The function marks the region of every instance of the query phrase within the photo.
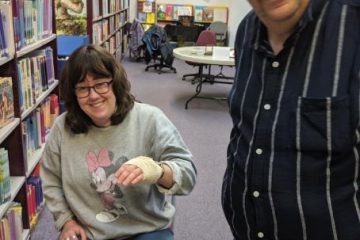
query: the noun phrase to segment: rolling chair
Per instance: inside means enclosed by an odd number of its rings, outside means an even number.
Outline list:
[[[173,49],[167,38],[165,30],[161,27],[157,25],[152,25],[144,34],[142,40],[144,44],[145,48],[144,58],[147,65],[144,71],[148,71],[150,68],[154,68],[160,75],[163,71],[162,68],[167,68],[171,70],[176,74],[176,69],[172,65],[174,58],[172,51]],[[155,63],[153,64],[149,64],[152,59]]]
[[[208,30],[203,30],[200,34],[197,40],[195,45],[198,46],[215,46],[216,44],[216,34],[214,31]],[[186,80],[187,77],[193,77],[191,81],[194,84],[197,80],[201,81],[203,79],[199,79],[202,75],[204,67],[206,67],[209,65],[207,64],[202,64],[189,61],[184,61],[188,64],[195,67],[198,67],[198,72],[196,73],[188,74],[184,74],[182,78],[182,80]]]

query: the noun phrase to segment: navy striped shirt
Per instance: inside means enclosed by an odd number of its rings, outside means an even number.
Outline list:
[[[229,95],[230,111],[234,125],[231,133],[227,159],[228,163],[223,182],[222,201],[224,212],[235,239],[314,240],[360,240],[359,152],[360,148],[360,119],[359,115],[360,101],[360,0],[312,0],[291,36],[286,41],[280,54],[274,55],[268,42],[266,30],[253,11],[249,13],[240,25],[237,33],[235,46],[236,58],[236,80]]]

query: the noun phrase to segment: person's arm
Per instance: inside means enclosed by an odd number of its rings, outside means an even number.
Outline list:
[[[116,183],[125,186],[139,184],[156,184],[160,192],[168,194],[188,194],[194,187],[196,180],[196,170],[192,160],[192,156],[174,125],[168,119],[160,110],[156,110],[150,119],[146,119],[146,124],[152,130],[145,139],[151,139],[148,144],[150,148],[149,156],[139,156],[131,159],[121,166],[115,174],[116,179]]]
[[[46,204],[48,208],[52,213],[55,221],[55,225],[56,229],[60,231],[65,223],[66,222],[74,217],[72,212],[68,206],[62,187],[61,170],[61,159],[59,148],[59,144],[61,136],[61,131],[58,125],[54,125],[49,136],[48,136],[45,148],[42,156],[41,165],[41,170],[40,172],[42,181],[42,185]]]
[[[166,164],[159,163],[155,162],[152,158],[141,156],[130,160],[124,164],[119,168],[115,174],[116,179],[116,183],[124,186],[140,184],[156,184],[160,185],[165,188],[170,189],[174,184],[172,171],[170,167]]]
[[[161,163],[164,167],[166,175],[164,175],[164,178],[159,180],[157,186],[160,191],[167,194],[176,194],[181,195],[190,193],[195,185],[197,172],[194,164],[192,160],[192,155],[181,136],[179,132],[171,121],[166,116],[163,112],[158,109],[154,114],[154,119],[153,126],[151,150],[154,159]]]

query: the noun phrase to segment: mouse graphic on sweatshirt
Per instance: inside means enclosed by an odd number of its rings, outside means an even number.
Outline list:
[[[102,211],[96,214],[96,218],[99,222],[103,222],[107,223],[112,222],[119,218],[120,215],[127,214],[127,210],[123,204],[120,202],[123,197],[123,193],[120,187],[116,184],[117,180],[115,176],[115,172],[126,159],[119,159],[114,163],[112,160],[113,153],[104,148],[100,150],[98,155],[91,151],[88,152],[86,158],[87,163],[89,172],[91,175],[92,182],[90,186],[95,189],[99,196],[104,207]]]

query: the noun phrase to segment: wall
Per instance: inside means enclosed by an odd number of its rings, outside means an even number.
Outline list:
[[[229,31],[229,46],[233,46],[236,32],[238,25],[244,16],[250,11],[251,7],[246,0],[156,0],[156,3],[162,3],[185,4],[199,5],[220,6],[227,6],[229,9],[229,16],[228,21]],[[130,22],[136,17],[137,5],[137,0],[131,0],[130,3]]]

